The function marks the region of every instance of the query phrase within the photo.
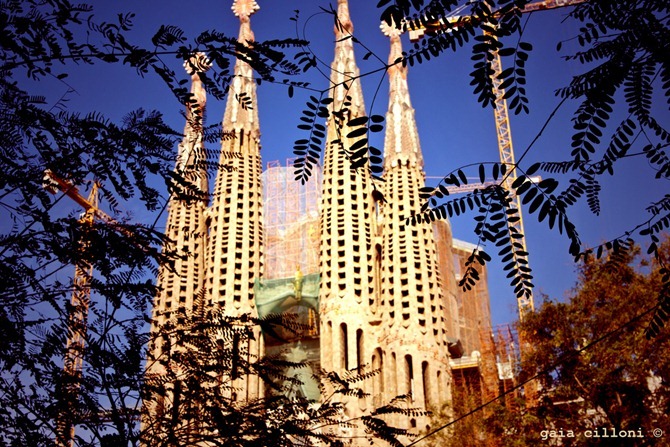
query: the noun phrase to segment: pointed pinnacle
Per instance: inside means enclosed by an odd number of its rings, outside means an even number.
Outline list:
[[[233,4],[231,8],[233,11],[234,15],[238,17],[242,20],[247,19],[253,14],[260,8],[255,0],[234,0]]]
[[[353,34],[353,24],[350,17],[349,9],[348,0],[338,0],[338,4],[337,17],[338,23],[335,28],[335,35],[338,40],[345,37]]]

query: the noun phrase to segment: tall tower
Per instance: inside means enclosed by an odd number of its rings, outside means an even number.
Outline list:
[[[173,242],[165,248],[177,251],[178,256],[173,257],[174,265],[160,265],[157,281],[158,293],[154,300],[149,357],[146,368],[147,384],[164,384],[163,393],[154,391],[153,397],[144,401],[142,423],[144,435],[151,439],[161,439],[165,432],[160,420],[166,415],[166,410],[174,405],[173,385],[163,379],[168,372],[166,368],[171,368],[170,359],[178,343],[164,331],[169,321],[183,326],[183,319],[193,314],[202,298],[205,278],[205,242],[207,231],[205,217],[208,198],[208,187],[205,152],[203,142],[202,120],[205,108],[206,94],[199,77],[194,68],[201,71],[207,70],[207,61],[204,55],[198,54],[184,65],[192,80],[191,93],[195,102],[187,105],[187,120],[182,141],[179,146],[175,171],[189,183],[189,190],[181,194],[173,194],[168,204],[168,215],[165,234]]]
[[[199,54],[188,63],[184,63],[185,68],[192,78],[191,94],[196,103],[187,106],[187,119],[183,140],[179,146],[176,166],[175,170],[189,183],[191,191],[183,191],[183,195],[173,194],[168,205],[168,216],[165,233],[173,243],[172,249],[176,250],[181,256],[175,257],[174,266],[161,265],[157,281],[158,294],[155,300],[153,310],[153,325],[152,330],[156,330],[172,317],[191,314],[198,297],[203,292],[205,264],[205,238],[207,231],[205,223],[205,216],[208,197],[208,184],[203,141],[202,122],[206,101],[206,94],[199,77],[192,68],[205,69],[207,62],[204,55]],[[162,355],[161,338],[154,338],[153,356],[157,359]]]
[[[383,226],[381,297],[384,311],[382,323],[385,333],[383,362],[386,397],[411,393],[414,407],[434,409],[449,399],[450,375],[445,315],[432,224],[423,222],[414,226],[404,226],[404,219],[419,211],[420,205],[418,191],[424,184],[423,160],[413,109],[410,100],[407,81],[407,68],[395,63],[402,55],[400,31],[383,23],[382,31],[390,37],[391,45],[389,64],[390,99],[386,118],[384,188],[385,200]],[[429,420],[410,420],[410,426],[424,429]]]
[[[230,86],[223,121],[223,131],[231,135],[222,141],[219,166],[210,210],[209,237],[207,244],[206,293],[205,309],[220,310],[229,316],[256,315],[253,289],[255,280],[260,277],[262,270],[262,206],[260,134],[255,83],[251,66],[238,58],[234,70],[234,79]],[[233,12],[240,20],[239,42],[242,46],[255,39],[250,27],[250,16],[260,8],[254,0],[234,0],[232,8]],[[232,385],[242,393],[241,398],[252,398],[258,395],[259,385],[257,376],[242,376]],[[262,348],[257,332],[242,353],[253,361],[260,355]]]
[[[327,124],[327,138],[323,166],[323,182],[321,206],[320,245],[320,266],[321,284],[319,293],[321,336],[321,365],[324,370],[340,373],[355,369],[370,362],[370,322],[375,302],[372,227],[374,208],[371,191],[371,181],[369,173],[362,170],[354,171],[344,151],[353,143],[346,137],[346,124],[340,136],[336,121],[332,115]],[[336,40],[334,61],[331,65],[331,111],[336,112],[346,108],[345,122],[365,114],[365,109],[359,75],[354,56],[353,39],[348,38],[353,32],[347,0],[338,0],[338,14],[339,26],[334,27]],[[358,404],[346,405],[350,417],[366,409],[367,402],[362,398]],[[341,145],[333,141],[340,140]]]

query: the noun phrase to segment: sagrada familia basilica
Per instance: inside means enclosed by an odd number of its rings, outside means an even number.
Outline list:
[[[482,348],[480,333],[490,327],[489,297],[484,270],[479,285],[464,293],[457,285],[460,271],[473,246],[452,238],[449,221],[405,225],[405,218],[420,207],[419,190],[424,184],[424,162],[407,80],[408,68],[393,62],[403,54],[400,31],[382,25],[390,44],[388,79],[390,84],[385,126],[383,182],[377,183],[365,169],[351,170],[349,158],[338,144],[332,115],[328,122],[321,166],[304,186],[292,180],[294,168],[271,165],[263,173],[260,146],[260,128],[255,76],[249,64],[237,59],[231,90],[247,99],[245,104],[229,94],[223,118],[223,130],[235,136],[221,141],[221,162],[232,169],[219,169],[211,192],[202,165],[191,161],[205,156],[202,136],[188,123],[176,166],[209,198],[209,202],[171,199],[165,234],[189,255],[160,271],[153,315],[154,329],[200,305],[233,316],[250,315],[256,317],[285,312],[298,314],[310,329],[300,334],[279,338],[259,332],[247,349],[253,359],[268,353],[283,353],[293,359],[307,362],[311,371],[333,371],[341,374],[364,367],[381,371],[360,384],[370,396],[347,403],[348,416],[355,417],[399,395],[410,394],[414,407],[431,411],[450,406],[457,374],[477,364]],[[347,0],[338,0],[337,13],[341,27],[335,27],[334,56],[331,67],[331,110],[340,110],[349,96],[348,120],[367,114],[352,39],[345,38],[354,32]],[[240,20],[239,42],[253,41],[250,17],[260,8],[253,0],[234,0],[232,10]],[[247,375],[235,378],[234,388],[246,399],[264,395],[264,386],[257,376]],[[431,425],[430,416],[407,417],[396,422],[404,427],[423,431]],[[319,400],[319,389],[309,374],[302,373],[303,385],[295,392]],[[192,76],[192,92],[203,109],[206,95],[197,75]],[[157,357],[165,347],[157,339],[152,347]],[[343,137],[344,148],[353,142]],[[372,192],[381,190],[384,200]]]

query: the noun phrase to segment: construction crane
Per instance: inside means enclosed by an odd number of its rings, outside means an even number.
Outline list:
[[[74,424],[68,403],[76,399],[79,392],[80,382],[83,364],[83,354],[87,329],[90,298],[90,289],[88,281],[92,274],[93,267],[87,263],[76,265],[73,281],[73,289],[70,309],[67,320],[68,336],[63,364],[63,381],[60,392],[62,400],[56,422],[56,446],[61,447],[72,447],[74,438]],[[43,183],[46,190],[53,194],[60,190],[85,209],[79,220],[80,225],[90,227],[94,223],[98,206],[98,185],[95,181],[87,198],[83,197],[75,186],[57,176],[52,171],[46,170]]]
[[[498,185],[498,182],[491,179],[489,179],[482,183],[477,181],[479,179],[469,178],[467,184],[459,185],[461,186],[450,185],[446,187],[450,195],[462,194],[479,190],[484,189],[490,186]],[[533,176],[528,178],[532,183],[539,184],[542,180],[540,176]],[[445,177],[439,176],[427,176],[424,178],[429,179],[441,180]]]
[[[67,324],[69,328],[63,367],[64,381],[61,391],[64,402],[59,411],[56,423],[56,446],[61,447],[72,447],[74,442],[74,430],[75,426],[70,409],[67,403],[77,398],[83,365],[83,355],[87,330],[90,295],[89,279],[92,275],[94,268],[86,262],[76,266],[73,281],[73,290]],[[59,190],[83,208],[84,212],[78,222],[83,226],[92,226],[97,218],[109,224],[118,231],[126,235],[133,235],[130,231],[120,226],[116,221],[99,209],[98,192],[99,185],[94,180],[88,198],[83,197],[79,192],[76,186],[58,176],[50,170],[46,170],[44,176],[43,183],[46,190],[53,194]]]
[[[92,190],[88,198],[83,197],[79,192],[77,187],[72,184],[68,181],[61,178],[50,170],[46,170],[44,175],[43,182],[44,188],[49,192],[54,193],[59,190],[78,204],[83,208],[85,213],[90,213],[92,217],[103,221],[117,231],[131,238],[134,234],[111,217],[98,208],[97,194],[98,184],[94,182]],[[95,194],[95,198],[91,197]]]
[[[498,146],[501,162],[508,166],[516,166],[512,140],[508,108],[505,96],[505,91],[501,86],[503,80],[498,78],[502,70],[501,56],[496,52],[491,64],[494,74],[492,78],[495,97],[494,113]],[[435,21],[422,23],[420,28],[409,30],[410,41],[418,41],[427,33],[434,33],[447,29],[452,29],[460,23],[465,23],[471,19],[468,17],[454,16]],[[554,9],[583,3],[588,0],[545,0],[527,4],[520,12],[525,13],[537,11]],[[519,319],[522,320],[525,313],[534,311],[534,301],[532,291],[530,294],[517,296]],[[518,211],[519,219],[515,222],[510,222],[510,227],[520,234],[525,235],[522,214],[521,202],[520,197],[513,195],[513,204]],[[513,190],[511,186],[517,178],[516,170],[512,169],[505,178],[504,184],[509,191]],[[522,246],[521,252],[527,253],[525,237],[517,240]],[[521,260],[515,252],[515,261]],[[529,259],[525,258],[522,263],[527,263]]]

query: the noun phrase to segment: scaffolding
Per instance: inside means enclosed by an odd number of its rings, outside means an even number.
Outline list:
[[[319,207],[321,194],[322,172],[320,166],[316,166],[308,182],[303,185],[294,178],[294,159],[287,159],[285,167],[278,161],[268,162],[266,170],[262,173],[265,234],[265,269],[263,278],[272,279],[292,277],[298,267],[306,275],[319,272]]]
[[[496,395],[505,395],[503,402],[508,409],[513,410],[517,408],[518,394],[516,387],[520,366],[520,356],[517,332],[509,325],[505,324],[482,331],[482,355],[489,358],[489,368],[482,368],[483,381],[487,384],[488,389]]]
[[[474,351],[482,352],[480,328],[491,326],[490,299],[488,285],[487,272],[485,268],[478,267],[479,281],[467,291],[460,290],[456,297],[459,332],[459,336],[466,355],[471,355]],[[453,257],[454,275],[458,282],[466,270],[466,264],[468,259],[477,246],[454,238],[451,246]]]
[[[520,358],[518,336],[512,327],[507,324],[493,327],[479,327],[479,343],[480,351],[474,351],[458,359],[454,359],[450,361],[452,371],[454,392],[459,398],[468,400],[462,406],[461,411],[470,411],[486,402],[496,399],[500,394],[505,396],[499,401],[511,410],[517,410],[519,393],[516,389]]]

